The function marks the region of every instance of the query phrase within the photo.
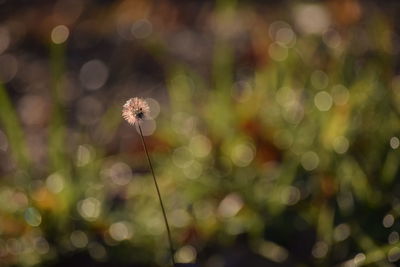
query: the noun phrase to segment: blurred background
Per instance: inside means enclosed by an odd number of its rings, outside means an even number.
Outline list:
[[[400,255],[399,233],[400,197],[399,163],[400,109],[400,2],[371,0],[285,1],[71,0],[44,1],[0,0],[0,266],[167,266],[169,258],[165,227],[154,187],[137,131],[120,118],[122,106],[130,97],[145,97],[151,108],[151,118],[145,121],[143,127],[169,218],[176,251],[176,262],[209,267],[278,266],[397,266]]]

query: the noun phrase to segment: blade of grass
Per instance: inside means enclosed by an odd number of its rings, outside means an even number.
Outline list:
[[[4,86],[5,85],[0,84],[0,122],[6,134],[9,141],[13,157],[17,161],[18,165],[24,169],[27,169],[29,166],[29,162],[27,154],[26,145],[24,135],[20,125],[18,117]]]

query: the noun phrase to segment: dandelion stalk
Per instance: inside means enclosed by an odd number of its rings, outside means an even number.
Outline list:
[[[156,189],[160,204],[163,215],[168,237],[171,255],[171,261],[172,259],[173,266],[175,266],[174,253],[173,245],[169,225],[164,206],[161,196],[158,184],[155,175],[154,171],[149,154],[147,148],[142,131],[140,124],[138,122],[138,127],[139,129],[142,142],[146,155],[148,161],[149,167],[151,171],[153,179]]]
[[[136,98],[129,99],[123,107],[123,111],[122,116],[131,124],[137,124],[140,134],[142,143],[148,162],[149,168],[150,168],[157,193],[163,216],[167,232],[172,262],[175,267],[174,252],[172,240],[171,233],[166,213],[157,181],[154,170],[144,137],[140,123],[147,115],[150,110],[148,104],[144,100],[134,97]]]

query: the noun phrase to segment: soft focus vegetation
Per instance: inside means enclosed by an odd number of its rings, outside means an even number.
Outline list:
[[[385,1],[385,7],[377,7],[378,1],[335,0],[327,1],[153,1],[45,1],[33,4],[20,4],[7,0],[0,2],[0,170],[0,266],[165,266],[169,259],[165,228],[157,197],[137,130],[121,119],[121,108],[126,99],[136,96],[147,98],[153,116],[143,126],[168,214],[177,251],[175,257],[178,262],[213,267],[238,266],[396,266],[400,254],[398,218],[400,214],[399,150],[400,76],[396,76],[399,64],[398,5],[396,1]]]

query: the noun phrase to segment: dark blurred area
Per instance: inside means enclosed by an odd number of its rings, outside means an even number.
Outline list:
[[[344,0],[314,1],[240,1],[60,0],[56,1],[0,0],[0,266],[132,266],[143,267],[167,266],[170,258],[163,219],[137,129],[121,119],[122,105],[131,97],[144,97],[151,109],[150,118],[142,123],[171,226],[178,266],[232,267],[260,266],[398,266],[400,257],[399,231],[400,199],[399,163],[400,131],[400,1]]]

